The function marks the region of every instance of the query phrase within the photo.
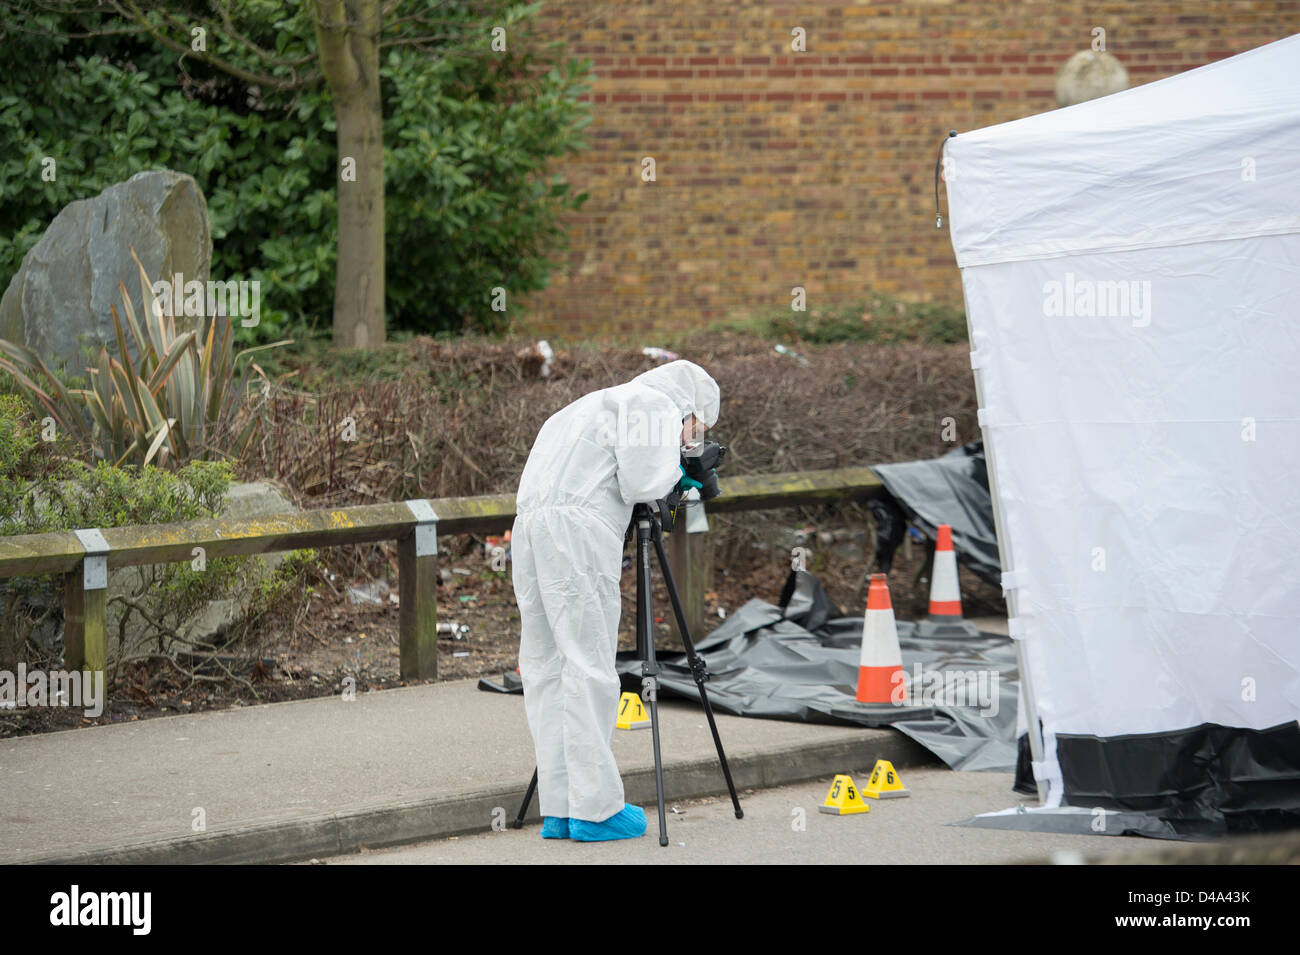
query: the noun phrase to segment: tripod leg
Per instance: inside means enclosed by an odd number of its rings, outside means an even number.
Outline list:
[[[721,767],[731,797],[736,818],[743,818],[743,813],[729,768],[712,709],[704,684],[705,678],[703,665],[696,654],[662,542],[661,533],[653,533],[653,540],[660,565],[689,663],[715,744]]]
[[[520,829],[523,827],[524,820],[538,784],[539,772],[535,767],[535,770],[519,810],[516,818],[513,823],[513,828]]]
[[[663,847],[668,846],[668,839],[666,831],[666,822],[664,790],[657,712],[657,678],[647,703],[650,707],[655,766],[659,828],[659,844]]]
[[[657,704],[658,670],[654,652],[654,636],[650,626],[652,621],[649,541],[652,521],[642,514],[637,521],[638,625],[638,647],[642,660],[642,696],[646,697],[647,681],[650,691],[646,700],[650,709],[656,780],[659,824],[659,843],[662,848],[668,845]]]

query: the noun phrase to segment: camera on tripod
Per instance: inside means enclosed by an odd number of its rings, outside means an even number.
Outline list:
[[[682,447],[681,454],[681,466],[687,477],[699,483],[701,487],[697,489],[701,500],[710,500],[718,496],[720,492],[716,471],[727,451],[726,447],[711,441],[696,441]],[[679,484],[667,496],[654,501],[654,510],[658,514],[663,533],[668,533],[673,530],[684,493]],[[625,542],[633,540],[636,519],[632,519],[625,531],[624,538]]]
[[[720,492],[716,470],[725,456],[727,448],[715,442],[700,440],[683,446],[681,453],[681,465],[687,477],[701,485],[697,490],[702,501],[710,500],[718,496]],[[674,528],[684,493],[678,485],[670,494],[656,502],[663,532],[670,533]]]
[[[716,472],[727,452],[727,448],[715,442],[700,440],[683,446],[681,453],[682,466],[688,476],[703,486],[698,490],[702,501],[711,500],[720,493]]]

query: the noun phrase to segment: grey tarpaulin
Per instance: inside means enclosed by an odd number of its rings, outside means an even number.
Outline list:
[[[807,572],[792,572],[782,595],[784,608],[753,598],[695,645],[711,676],[706,688],[712,705],[719,711],[747,716],[814,722],[893,726],[936,754],[954,770],[1013,771],[1016,763],[1015,730],[1018,680],[1014,648],[1008,638],[988,633],[976,638],[919,638],[910,623],[899,621],[899,640],[911,705],[933,708],[930,719],[900,718],[916,714],[914,709],[891,714],[889,704],[858,716],[851,709],[856,688],[863,617],[843,615],[830,601],[817,579]],[[660,653],[662,694],[698,699],[698,692],[682,653]],[[640,689],[640,662],[632,651],[618,653],[618,668],[625,690]]]
[[[974,441],[936,459],[871,466],[893,499],[882,502],[883,507],[896,502],[908,520],[934,540],[938,524],[947,523],[953,528],[954,546],[958,559],[984,580],[996,584],[1000,581],[1000,566],[990,493],[982,441]],[[899,532],[893,546],[902,540]]]

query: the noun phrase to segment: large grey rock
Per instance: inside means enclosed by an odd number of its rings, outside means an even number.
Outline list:
[[[193,177],[168,170],[142,172],[90,199],[74,201],[60,211],[36,245],[28,252],[0,301],[0,337],[28,345],[53,368],[62,364],[76,374],[85,367],[84,347],[97,354],[101,343],[117,354],[110,304],[122,311],[120,283],[124,284],[138,316],[144,315],[138,268],[130,255],[133,247],[152,282],[181,273],[185,280],[207,281],[211,261],[212,243],[205,199]],[[128,343],[134,358],[134,345],[128,332]]]
[[[298,510],[281,492],[275,485],[267,481],[233,484],[227,492],[224,499],[220,516],[226,519],[239,520],[257,517],[294,513]]]
[[[262,481],[232,485],[225,498],[220,517],[233,520],[297,512],[297,508],[272,484]],[[250,594],[244,591],[231,597],[211,601],[194,617],[183,622],[178,629],[183,640],[193,642],[203,642],[226,632],[231,625],[242,618],[249,608]],[[254,572],[249,575],[255,579],[273,573],[285,559],[284,553],[270,553],[251,558],[254,562],[261,561],[261,573]]]

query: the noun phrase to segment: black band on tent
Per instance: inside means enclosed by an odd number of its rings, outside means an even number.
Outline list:
[[[1300,826],[1300,727],[1294,721],[1261,730],[1207,724],[1179,731],[1115,737],[1056,735],[1056,754],[1062,773],[1065,803],[1074,806],[1149,812],[1169,821],[1181,835],[1214,835],[1232,832],[1260,832]]]

